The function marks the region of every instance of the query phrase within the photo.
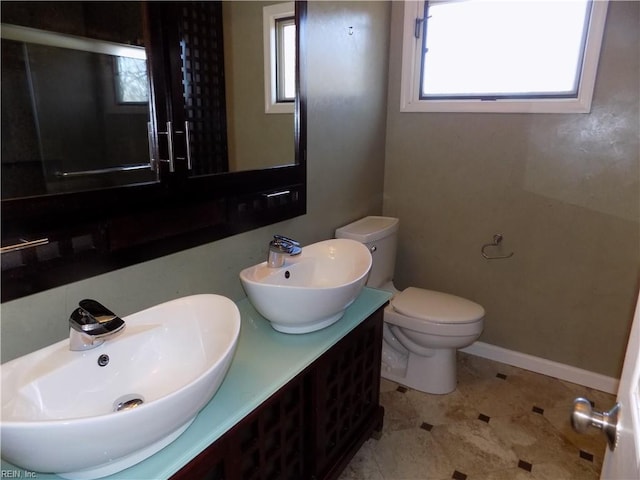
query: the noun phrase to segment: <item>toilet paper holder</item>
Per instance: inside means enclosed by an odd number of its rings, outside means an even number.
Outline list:
[[[493,235],[493,243],[488,243],[483,245],[481,249],[481,253],[484,258],[489,260],[498,259],[504,259],[512,257],[514,254],[514,252],[504,255],[497,255],[491,256],[486,253],[486,249],[494,247],[499,247],[503,239],[503,235],[498,233]]]

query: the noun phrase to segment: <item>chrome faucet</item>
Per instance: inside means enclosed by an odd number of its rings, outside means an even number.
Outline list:
[[[297,255],[301,253],[302,249],[299,242],[281,235],[274,235],[273,239],[269,244],[269,248],[267,262],[267,266],[271,268],[278,268],[284,266],[285,257]]]
[[[104,343],[105,339],[113,336],[124,329],[125,325],[124,321],[108,309],[95,300],[86,299],[79,302],[79,307],[74,310],[69,318],[70,334],[69,338],[71,351],[81,351],[94,348]]]

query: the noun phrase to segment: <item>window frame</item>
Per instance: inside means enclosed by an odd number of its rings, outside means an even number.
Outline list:
[[[295,102],[295,79],[293,83],[293,95],[288,98],[285,94],[287,84],[286,79],[286,62],[284,61],[287,57],[287,52],[285,38],[285,28],[292,26],[294,27],[294,37],[295,35],[295,19],[292,15],[291,17],[284,17],[276,19],[275,23],[276,29],[276,78],[277,86],[276,91],[277,103]],[[293,71],[295,68],[295,49],[293,52]],[[295,75],[294,71],[290,72]]]
[[[276,24],[278,20],[294,16],[295,9],[294,2],[286,2],[263,7],[263,36],[264,58],[265,114],[294,114],[295,102],[278,100],[278,58],[279,54],[277,36],[278,38],[278,30]]]
[[[586,113],[590,112],[609,0],[592,0],[583,59],[580,71],[577,97],[532,98],[466,99],[420,99],[420,90],[422,37],[416,38],[414,34],[416,27],[416,19],[423,17],[425,0],[405,0],[404,5],[402,43],[401,92],[400,112],[459,112],[482,113]]]

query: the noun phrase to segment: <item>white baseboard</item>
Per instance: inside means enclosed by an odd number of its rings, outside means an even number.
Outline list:
[[[476,342],[471,345],[460,350],[466,353],[489,359],[535,372],[616,395],[618,389],[619,379],[592,372],[582,369],[526,354],[481,342]]]

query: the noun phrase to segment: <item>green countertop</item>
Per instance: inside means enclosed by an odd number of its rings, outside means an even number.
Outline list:
[[[387,301],[391,298],[389,293],[365,287],[362,292],[337,323],[321,330],[301,335],[293,335],[280,333],[271,328],[269,322],[259,315],[246,298],[237,303],[242,321],[238,345],[232,364],[222,385],[211,401],[202,409],[190,427],[170,445],[138,464],[105,478],[116,480],[154,480],[168,478],[176,472],[312,363]],[[2,474],[20,478],[59,479],[57,475],[27,472],[2,461]]]

